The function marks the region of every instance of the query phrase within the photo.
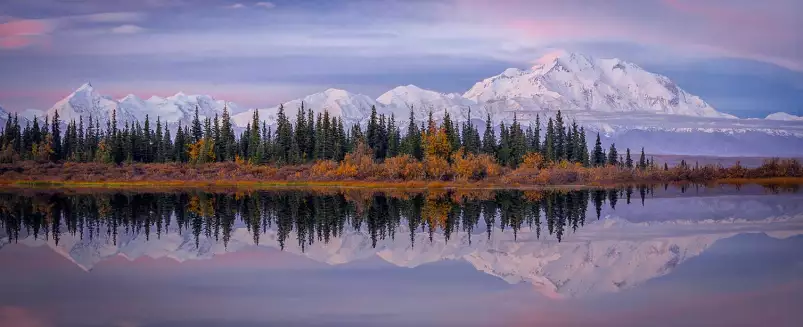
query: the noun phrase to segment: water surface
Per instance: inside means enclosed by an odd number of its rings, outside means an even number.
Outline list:
[[[799,326],[803,315],[803,195],[796,188],[728,187],[642,187],[607,190],[557,191],[431,191],[425,192],[334,190],[216,193],[61,192],[34,190],[0,193],[0,326],[233,326],[293,325],[326,326],[499,326],[503,325],[704,326]]]

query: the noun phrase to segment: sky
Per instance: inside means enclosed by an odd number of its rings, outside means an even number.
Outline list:
[[[796,0],[607,0],[431,0],[256,1],[252,0],[3,0],[0,5],[0,104],[11,111],[46,109],[85,82],[91,82],[101,93],[120,98],[130,93],[143,97],[172,95],[178,92],[205,94],[238,103],[242,107],[267,107],[335,86],[374,97],[398,85],[412,84],[444,92],[464,92],[479,80],[498,74],[508,67],[527,68],[542,55],[559,48],[599,57],[618,57],[667,76],[692,93],[698,94],[721,110],[744,117],[761,116],[769,112],[784,111],[800,114],[803,90],[803,43],[801,39],[803,2]]]

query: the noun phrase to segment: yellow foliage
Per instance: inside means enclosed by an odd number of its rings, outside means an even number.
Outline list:
[[[216,157],[214,151],[214,140],[204,138],[193,144],[188,144],[189,150],[190,161],[196,163],[205,163],[214,162]]]
[[[331,176],[338,169],[338,165],[335,161],[329,160],[320,160],[315,162],[311,168],[311,172],[313,176],[320,177]]]
[[[448,201],[431,197],[427,197],[421,212],[422,219],[435,228],[446,228],[446,223],[451,206]]]
[[[522,163],[518,166],[521,168],[540,169],[546,168],[544,166],[545,162],[542,156],[538,153],[532,152],[524,155]]]
[[[448,158],[451,151],[451,145],[447,136],[444,128],[439,128],[434,131],[430,131],[422,135],[422,143],[426,157],[431,157]]]

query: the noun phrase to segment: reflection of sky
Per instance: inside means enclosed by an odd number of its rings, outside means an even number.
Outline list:
[[[524,285],[509,285],[494,277],[483,274],[464,262],[448,261],[411,268],[398,268],[376,259],[335,267],[319,264],[294,255],[273,250],[249,249],[239,253],[221,255],[209,260],[181,263],[167,259],[138,259],[132,262],[120,257],[101,263],[88,274],[45,247],[31,248],[20,245],[9,245],[0,252],[0,286],[4,294],[0,304],[0,326],[52,326],[51,321],[59,321],[58,325],[97,326],[115,323],[120,326],[193,326],[258,325],[265,322],[319,325],[324,321],[339,325],[408,325],[426,322],[435,325],[531,325],[569,325],[586,324],[618,326],[670,325],[751,325],[769,323],[775,326],[792,326],[803,318],[799,308],[803,301],[803,252],[803,236],[780,240],[759,234],[743,235],[720,241],[701,255],[682,264],[671,274],[651,280],[639,287],[619,293],[600,295],[584,299],[552,300],[541,297]]]

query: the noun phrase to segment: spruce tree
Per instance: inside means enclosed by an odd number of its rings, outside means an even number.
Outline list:
[[[395,117],[392,113],[390,119],[388,126],[388,151],[387,157],[394,157],[399,154],[400,142],[400,133],[397,126],[396,127]]]
[[[646,157],[645,154],[644,149],[642,146],[638,167],[640,168],[638,169],[645,170],[647,167]]]
[[[421,132],[418,127],[415,120],[415,116],[413,108],[411,106],[407,130],[405,135],[402,140],[400,152],[411,156],[419,160],[423,159],[423,150],[421,144]]]
[[[594,150],[593,149],[592,162],[594,167],[600,167],[605,165],[606,163],[606,159],[602,147],[599,133],[597,133],[597,135]]]
[[[296,118],[295,133],[296,143],[297,143],[301,153],[302,161],[310,161],[313,159],[309,156],[308,149],[308,145],[309,137],[306,118],[307,116],[303,101],[298,109]]]
[[[157,116],[156,129],[154,137],[155,147],[156,148],[154,160],[157,162],[165,162],[164,145],[164,135],[162,129],[162,125],[159,116]]]
[[[491,124],[491,119],[489,113],[486,119],[486,125],[482,141],[482,152],[491,155],[495,155],[496,151],[496,146],[497,146],[495,134],[493,128]]]
[[[226,104],[225,104],[221,119],[221,134],[219,138],[222,143],[221,148],[222,155],[220,159],[222,161],[233,161],[235,156],[236,150],[235,136],[231,121],[231,117]],[[256,111],[258,109],[253,109]]]
[[[610,165],[614,165],[614,166],[618,165],[619,161],[619,156],[614,143],[612,143],[609,150],[608,155],[608,162],[606,162]]]
[[[50,134],[52,138],[52,148],[53,152],[51,158],[51,160],[57,161],[62,159],[62,141],[60,127],[61,122],[59,118],[58,110],[55,110],[50,124],[51,128]]]
[[[626,152],[625,167],[629,168],[627,169],[632,169],[633,167],[633,161],[631,157],[630,149],[628,148],[627,147]]]
[[[559,161],[565,159],[566,149],[565,150],[566,136],[564,124],[562,117],[561,111],[558,110],[555,120],[554,126],[553,137],[554,138],[553,145],[553,161]]]
[[[555,128],[554,123],[552,118],[550,117],[548,121],[544,145],[544,158],[549,161],[554,161],[558,160],[555,154]]]
[[[259,119],[258,110],[254,110],[251,126],[251,130],[249,134],[249,151],[248,155],[249,161],[253,164],[258,164],[261,160],[262,153],[258,152],[261,141],[260,128],[260,123]]]

